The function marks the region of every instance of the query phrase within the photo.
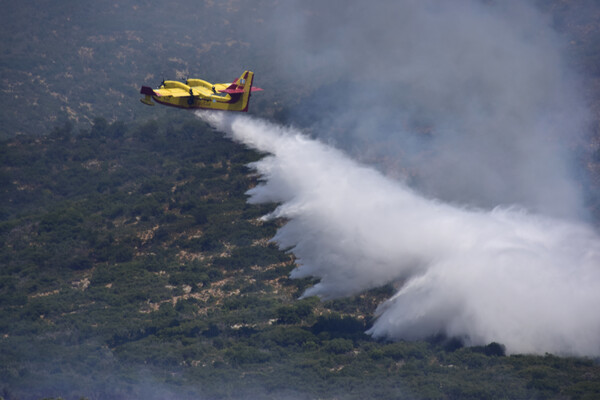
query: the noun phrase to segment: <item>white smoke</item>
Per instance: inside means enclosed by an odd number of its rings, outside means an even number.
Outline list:
[[[551,16],[540,13],[531,1],[433,0],[378,1],[346,0],[318,1],[284,1],[267,23],[273,30],[275,49],[268,61],[277,65],[286,83],[284,88],[275,88],[277,98],[313,90],[290,108],[290,113],[322,139],[333,142],[355,158],[384,165],[381,169],[403,175],[418,191],[446,201],[489,208],[499,205],[517,204],[547,215],[579,218],[585,215],[580,186],[573,178],[573,161],[569,154],[583,133],[587,118],[587,109],[578,91],[578,81],[569,69],[565,50],[569,40],[554,32]]]
[[[341,152],[295,130],[244,116],[198,112],[199,116],[234,139],[270,155],[251,165],[262,177],[263,183],[249,191],[251,203],[275,202],[280,204],[269,217],[289,220],[273,237],[282,249],[290,249],[297,256],[298,266],[292,273],[292,277],[316,276],[320,282],[307,290],[304,296],[317,295],[326,299],[347,296],[390,283],[397,283],[401,287],[394,296],[379,307],[377,320],[369,332],[376,337],[416,339],[440,333],[463,338],[469,344],[503,343],[509,352],[600,355],[600,238],[588,225],[530,214],[520,209],[494,209],[490,211],[459,208],[423,197],[403,184],[387,178],[372,168],[356,163]]]

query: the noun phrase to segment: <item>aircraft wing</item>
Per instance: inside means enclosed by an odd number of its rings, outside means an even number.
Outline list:
[[[154,89],[154,91],[155,95],[160,96],[182,97],[189,97],[190,93],[187,91],[183,89],[179,88],[169,88],[167,89]]]
[[[151,96],[166,97],[190,97],[190,92],[184,89],[176,87],[167,88],[155,89],[145,86],[144,85],[139,93]],[[193,96],[206,96],[209,94],[204,90],[198,90],[198,88],[191,88]]]

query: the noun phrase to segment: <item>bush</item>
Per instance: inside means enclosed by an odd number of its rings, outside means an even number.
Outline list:
[[[221,331],[217,325],[215,324],[210,324],[207,330],[202,331],[202,335],[207,338],[212,338],[216,337],[220,335]]]
[[[308,330],[298,327],[293,326],[289,327],[283,327],[279,326],[260,335],[260,339],[268,343],[264,344],[273,343],[279,346],[285,347],[292,346],[299,346],[311,342],[318,342],[318,339]]]
[[[233,364],[263,363],[268,361],[272,358],[267,352],[259,350],[255,348],[241,345],[237,345],[232,348],[226,351],[226,356],[230,359]]]
[[[315,334],[318,334],[324,332],[328,333],[332,337],[351,337],[357,335],[364,335],[365,326],[364,322],[350,316],[346,316],[342,317],[336,314],[333,314],[328,316],[320,316],[315,324],[311,327],[311,331]]]
[[[278,308],[276,312],[279,323],[286,324],[295,324],[299,323],[308,316],[312,314],[312,305],[307,302],[299,302],[295,304],[290,306],[283,306]]]
[[[351,340],[339,338],[337,338],[326,342],[324,346],[325,351],[335,354],[342,354],[347,353],[353,350],[353,343]]]

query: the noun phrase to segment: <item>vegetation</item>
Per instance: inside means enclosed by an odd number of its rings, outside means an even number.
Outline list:
[[[554,357],[506,356],[501,343],[466,349],[458,339],[437,337],[424,342],[378,342],[365,335],[377,304],[393,292],[389,286],[350,299],[322,302],[315,298],[296,300],[310,281],[288,279],[295,260],[269,242],[280,222],[264,222],[259,219],[273,207],[246,204],[244,192],[255,184],[245,165],[261,156],[236,145],[196,120],[178,115],[177,119],[152,121],[137,126],[96,118],[91,128],[77,132],[68,123],[40,139],[22,136],[0,143],[2,186],[0,276],[0,388],[4,399],[39,399],[51,396],[67,399],[190,398],[280,398],[287,395],[305,398],[434,398],[438,399],[533,398],[592,398],[600,393],[600,366],[591,360]]]
[[[296,260],[268,241],[283,221],[264,222],[259,218],[273,209],[274,205],[248,205],[244,193],[256,183],[245,165],[262,157],[224,138],[185,112],[140,106],[137,99],[140,84],[156,85],[163,77],[181,79],[198,74],[212,82],[237,77],[245,67],[261,71],[256,84],[268,90],[252,98],[254,112],[272,119],[306,126],[313,118],[310,107],[293,114],[297,106],[327,107],[328,86],[340,82],[289,80],[263,44],[273,40],[264,23],[274,1],[228,2],[181,0],[177,2],[137,1],[52,2],[35,0],[3,4],[2,53],[3,91],[0,124],[0,400],[141,399],[278,399],[282,398],[361,399],[591,399],[600,398],[600,366],[598,360],[546,356],[506,355],[501,343],[466,349],[458,338],[433,337],[426,341],[379,342],[364,334],[372,322],[376,306],[394,292],[387,286],[347,299],[322,302],[316,298],[297,299],[312,281],[288,279]],[[597,45],[600,25],[568,20],[574,1],[538,2],[553,15],[555,26],[577,38],[569,45],[570,62],[588,78],[586,88],[594,116],[600,108]],[[580,152],[591,176],[589,210],[600,221],[600,134],[597,128]]]

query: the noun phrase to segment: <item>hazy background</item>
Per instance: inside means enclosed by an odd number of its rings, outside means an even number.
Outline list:
[[[488,207],[517,203],[537,211],[560,216],[583,216],[580,183],[574,181],[573,150],[589,127],[589,113],[580,90],[581,81],[566,65],[565,39],[553,30],[550,16],[541,14],[534,6],[525,2],[499,2],[459,1],[448,3],[423,1],[381,2],[373,5],[360,2],[287,2],[276,13],[270,27],[277,30],[277,58],[292,80],[322,79],[325,83],[294,110],[317,135],[348,151],[355,157],[380,164],[383,168],[416,186],[426,194],[452,202]]]

